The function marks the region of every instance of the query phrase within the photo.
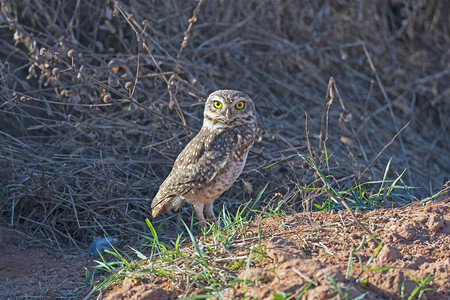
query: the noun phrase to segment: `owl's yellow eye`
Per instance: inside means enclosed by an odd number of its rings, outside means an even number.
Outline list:
[[[242,101],[238,102],[237,102],[235,106],[238,110],[240,110],[244,108],[245,107],[245,103]]]
[[[218,109],[222,108],[222,103],[219,101],[214,101],[213,104],[214,107]]]

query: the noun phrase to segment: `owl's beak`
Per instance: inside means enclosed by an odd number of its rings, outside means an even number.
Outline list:
[[[226,117],[228,121],[230,121],[232,113],[230,109],[227,109],[226,112]]]

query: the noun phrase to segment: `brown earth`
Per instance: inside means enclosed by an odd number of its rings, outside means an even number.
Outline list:
[[[302,213],[275,218],[269,218],[261,220],[261,230],[263,238],[263,246],[269,259],[241,270],[238,278],[257,279],[254,284],[248,284],[244,287],[241,282],[221,292],[227,297],[233,299],[251,295],[261,299],[273,299],[273,293],[278,292],[292,293],[296,297],[313,278],[312,286],[305,293],[306,299],[328,299],[337,295],[338,299],[352,299],[367,292],[365,299],[378,299],[401,298],[401,290],[404,283],[404,295],[409,296],[417,285],[412,279],[421,280],[430,275],[435,278],[429,285],[433,290],[425,292],[421,299],[448,299],[450,295],[449,271],[450,267],[450,216],[449,211],[450,197],[441,201],[424,203],[419,202],[400,208],[385,208],[372,211],[362,211],[355,213],[359,220],[378,237],[369,241],[353,255],[353,277],[345,278],[351,247],[357,248],[366,232],[353,223],[348,212],[322,212]],[[368,268],[395,267],[391,269],[376,271],[367,270],[362,272],[358,265],[358,254],[365,266],[381,240],[385,241],[382,248]],[[129,284],[124,287],[117,286],[108,294],[105,299],[122,299],[123,293],[129,293]],[[258,222],[253,222],[248,229],[254,236],[258,235]],[[136,283],[133,289],[142,291],[144,286],[154,290],[154,285]],[[184,288],[177,286],[168,289],[169,296]],[[200,289],[184,296],[205,292]],[[247,246],[258,241],[255,236]],[[365,284],[357,283],[356,279],[367,282]],[[147,294],[150,299],[159,299]],[[232,253],[237,256],[243,253]]]
[[[90,259],[80,255],[70,255],[52,249],[23,236],[20,232],[10,230],[4,227],[0,227],[0,299],[33,298],[76,298],[86,293],[87,286],[82,283],[85,278],[85,268],[90,264]]]
[[[248,288],[247,293],[267,298],[275,291],[298,293],[310,279],[315,278],[315,284],[305,293],[308,297],[321,299],[331,297],[336,287],[329,283],[332,276],[342,290],[348,289],[350,298],[356,297],[364,292],[369,291],[365,299],[372,299],[378,296],[385,298],[400,298],[402,282],[405,282],[405,294],[409,295],[416,285],[407,279],[422,279],[428,275],[437,276],[433,283],[436,293],[429,293],[430,297],[444,298],[450,289],[448,273],[450,268],[450,254],[448,250],[450,244],[449,231],[449,199],[439,203],[431,203],[427,206],[418,204],[396,209],[384,209],[356,213],[360,221],[378,236],[378,242],[371,241],[358,252],[365,264],[376,248],[380,239],[384,239],[384,245],[369,268],[390,266],[398,268],[381,271],[367,271],[361,274],[355,256],[353,276],[359,275],[359,280],[367,280],[367,286],[358,285],[354,280],[345,280],[350,247],[358,247],[365,232],[351,223],[348,213],[306,213],[275,219],[262,220],[264,230],[274,236],[267,245],[269,255],[274,261],[268,265],[257,266],[249,270],[257,276],[261,276],[257,269],[274,270],[266,273],[260,286]]]
[[[301,213],[280,217],[261,219],[262,244],[268,258],[237,272],[240,278],[259,279],[245,285],[245,295],[252,295],[261,299],[272,299],[275,292],[293,293],[296,297],[312,278],[313,282],[306,292],[306,299],[326,299],[337,295],[337,289],[341,290],[340,300],[345,291],[350,299],[367,292],[365,299],[400,298],[402,286],[404,282],[404,295],[409,296],[417,284],[410,279],[423,279],[430,275],[436,278],[428,285],[434,290],[425,292],[422,299],[448,299],[450,295],[449,271],[450,267],[450,216],[449,211],[450,197],[437,202],[417,203],[398,208],[384,208],[371,211],[362,211],[355,213],[359,220],[378,237],[365,242],[362,248],[353,254],[353,268],[352,277],[345,279],[351,247],[357,248],[366,232],[353,223],[347,212],[321,212]],[[0,257],[0,298],[34,297],[49,298],[80,298],[88,294],[90,288],[85,283],[85,267],[94,265],[92,259],[79,255],[66,255],[18,238],[15,232],[3,228],[1,232]],[[176,286],[162,277],[150,282],[158,282],[160,286],[156,286],[144,280],[128,279],[110,289],[102,298],[109,299],[127,299],[139,295],[145,299],[162,299],[181,295],[186,296],[183,286]],[[382,239],[384,244],[368,269],[380,267],[396,267],[388,270],[361,272],[358,261],[359,254],[364,266]],[[244,285],[240,283],[221,291],[226,297],[239,298],[244,295]],[[258,224],[255,220],[249,227],[248,244],[257,243]],[[193,289],[189,295],[204,293],[201,289]],[[357,283],[356,278],[367,283]],[[243,254],[235,252],[236,257]]]

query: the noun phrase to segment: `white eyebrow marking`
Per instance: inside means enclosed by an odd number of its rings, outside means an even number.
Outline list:
[[[244,104],[247,104],[248,98],[243,97],[239,96],[238,96],[234,98],[233,97],[233,101],[232,105],[234,106],[237,102],[242,101],[246,103]]]
[[[212,100],[217,100],[222,101],[224,100],[220,97],[216,95],[211,96],[209,99]]]

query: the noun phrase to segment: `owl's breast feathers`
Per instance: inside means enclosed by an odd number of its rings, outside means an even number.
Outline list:
[[[208,185],[218,174],[222,173],[225,167],[232,157],[241,156],[244,164],[249,148],[253,145],[255,133],[255,126],[251,125],[247,125],[237,127],[224,129],[220,132],[215,134],[209,129],[204,127],[199,132],[186,146],[177,158],[174,164],[171,172],[160,187],[159,191],[154,198],[151,205],[153,218],[163,212],[172,209],[178,209],[186,200],[184,196],[190,193],[192,194]]]

